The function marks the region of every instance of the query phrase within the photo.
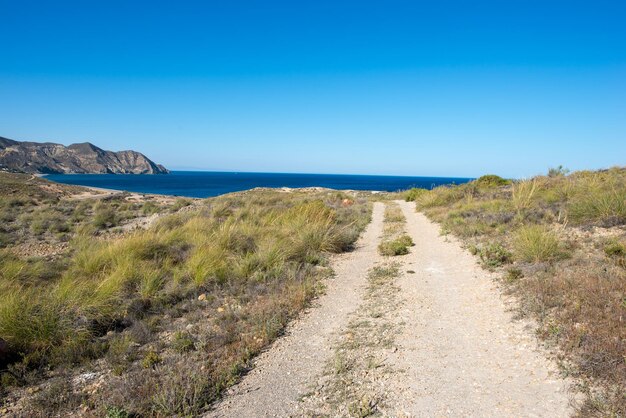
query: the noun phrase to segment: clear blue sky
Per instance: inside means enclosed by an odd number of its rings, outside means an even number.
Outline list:
[[[67,144],[87,140],[109,150],[136,149],[171,168],[191,168],[212,170],[474,176],[489,172],[517,178],[542,172],[561,163],[572,169],[626,165],[626,2],[622,1],[338,1],[202,1],[0,1],[0,135],[18,140],[53,141]]]

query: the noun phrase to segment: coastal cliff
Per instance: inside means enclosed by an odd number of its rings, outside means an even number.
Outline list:
[[[22,142],[0,137],[0,170],[4,171],[39,174],[165,174],[170,172],[160,164],[155,163],[141,153],[129,150],[116,152],[104,150],[88,142],[73,144],[68,146],[52,143]]]

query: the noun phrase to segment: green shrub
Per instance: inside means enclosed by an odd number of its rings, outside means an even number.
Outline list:
[[[504,186],[511,184],[511,180],[508,180],[496,175],[484,175],[473,181],[477,186],[481,188],[490,188]]]
[[[411,237],[407,235],[402,236],[390,241],[384,241],[380,244],[378,248],[381,255],[387,256],[391,256],[404,255],[409,253],[409,247],[414,245]]]
[[[415,201],[422,195],[428,191],[427,189],[419,188],[412,188],[404,192],[404,200],[408,202]]]
[[[512,267],[514,268],[509,268],[506,273],[504,279],[507,283],[513,283],[524,277],[522,270]]]
[[[113,227],[118,225],[119,221],[117,214],[114,209],[108,206],[102,205],[98,205],[96,209],[92,223],[98,229],[105,229]]]
[[[122,408],[112,406],[108,406],[107,408],[106,406],[106,418],[130,418],[131,416],[132,415]]]
[[[174,213],[178,211],[184,207],[190,206],[192,202],[190,199],[184,198],[178,198],[170,208],[170,212]]]
[[[616,241],[611,241],[613,242],[609,242],[605,247],[604,250],[607,256],[612,257],[621,257],[626,256],[626,247],[623,243]]]
[[[153,202],[152,201],[149,201],[145,202],[142,208],[142,213],[145,215],[151,215],[159,212],[161,208]]]
[[[417,208],[424,209],[449,205],[457,202],[465,197],[465,192],[468,185],[464,184],[459,186],[440,186],[426,192],[416,197]]]
[[[479,248],[478,253],[483,265],[488,268],[491,269],[502,266],[502,265],[511,261],[511,253],[499,243],[491,243],[483,247]]]
[[[513,238],[513,244],[516,257],[522,261],[531,262],[536,262],[549,261],[561,258],[565,255],[557,235],[555,232],[544,226],[540,225],[532,225],[528,226],[524,226],[518,229]]]
[[[155,350],[149,350],[145,355],[141,363],[144,368],[151,368],[162,362],[162,359]]]
[[[195,344],[194,340],[190,334],[186,332],[180,331],[174,334],[172,342],[172,348],[176,351],[180,353],[188,352],[195,350]]]
[[[570,171],[562,165],[557,166],[559,167],[554,168],[550,168],[548,171],[548,177],[561,177],[567,175]]]
[[[405,234],[397,238],[396,241],[400,242],[403,245],[408,246],[406,247],[414,246],[414,243],[411,237],[410,236]]]
[[[609,257],[619,266],[626,268],[626,246],[623,242],[615,241],[611,241],[605,246],[604,250],[605,254]],[[625,304],[626,307],[626,301]]]

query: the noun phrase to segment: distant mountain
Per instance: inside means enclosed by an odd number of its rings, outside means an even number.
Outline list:
[[[166,174],[170,171],[161,165],[155,163],[139,152],[133,151],[123,151],[115,152],[103,150],[88,142],[74,144],[67,146],[51,143],[22,142],[0,137],[0,170],[4,171],[28,173],[57,174],[93,173],[98,174]]]

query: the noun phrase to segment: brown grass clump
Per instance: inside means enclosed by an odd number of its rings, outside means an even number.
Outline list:
[[[507,268],[503,273],[503,282],[521,301],[521,314],[531,315],[540,322],[540,335],[561,348],[568,371],[578,377],[586,397],[579,410],[580,416],[626,416],[626,327],[624,321],[626,314],[626,169],[616,168],[601,171],[568,173],[563,168],[550,171],[552,175],[488,187],[481,187],[475,182],[455,187],[440,187],[422,194],[416,200],[417,208],[424,211],[430,218],[441,223],[444,232],[454,234],[463,239],[489,269]]]

